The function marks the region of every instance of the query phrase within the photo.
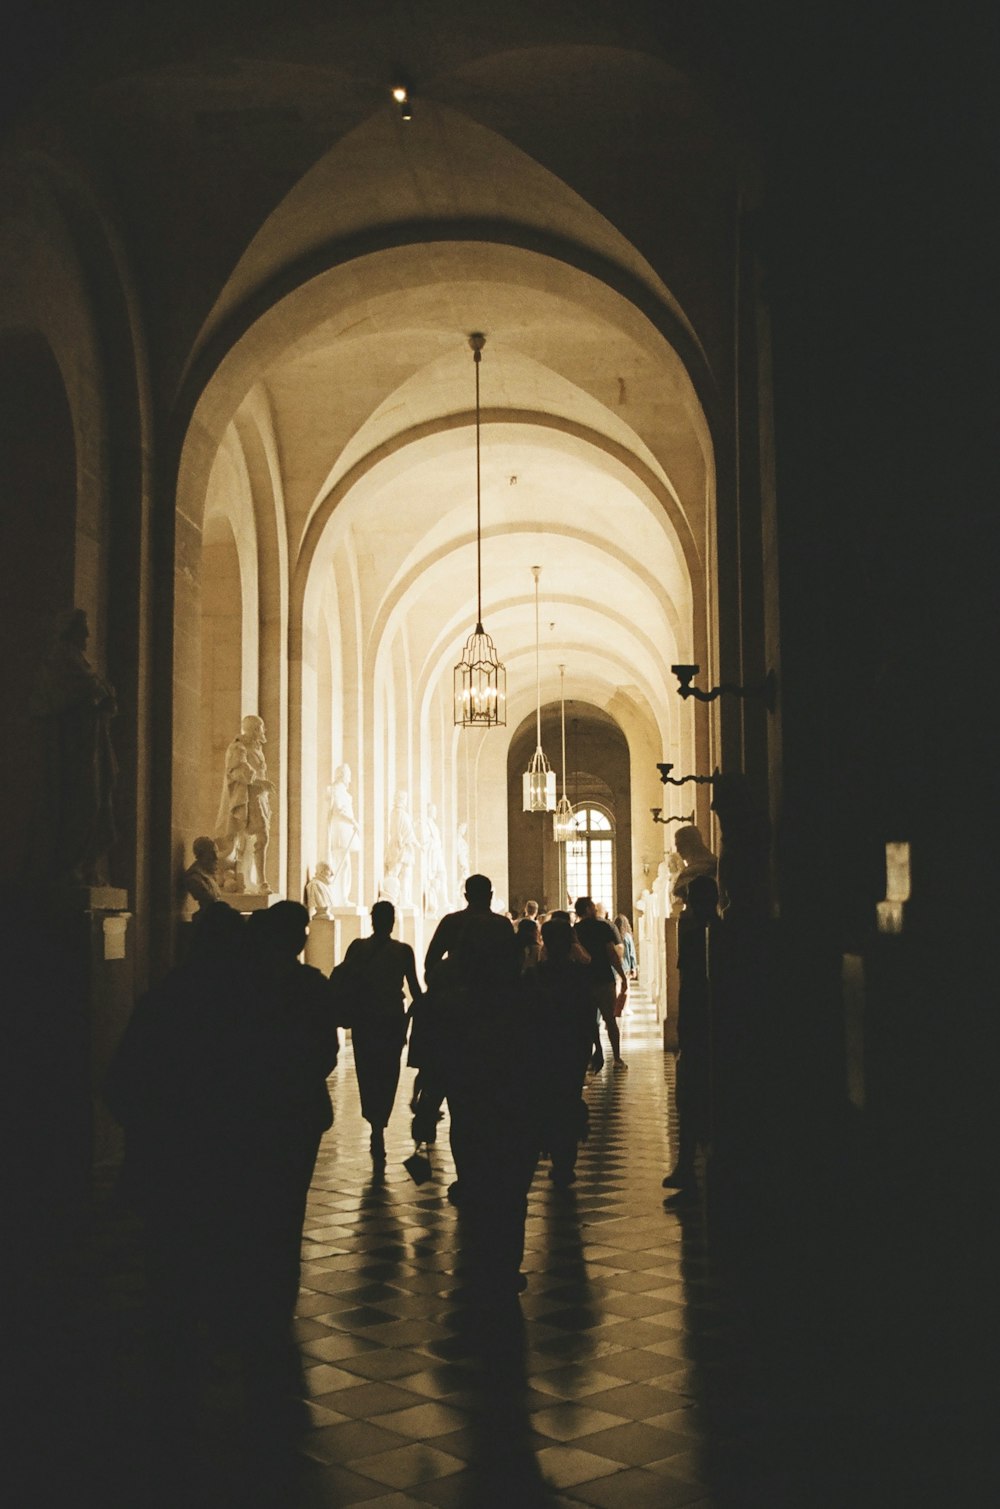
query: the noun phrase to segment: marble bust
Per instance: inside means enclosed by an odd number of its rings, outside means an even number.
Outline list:
[[[322,919],[331,917],[334,904],[332,885],[333,873],[331,865],[324,861],[317,862],[314,876],[308,882],[306,888],[306,903],[311,915]]]
[[[197,903],[198,911],[202,912],[214,903],[224,899],[219,879],[219,861],[217,847],[214,839],[207,836],[200,836],[193,841],[194,862],[184,871],[184,886],[189,896]]]
[[[675,850],[682,863],[673,881],[671,893],[675,900],[685,901],[687,888],[693,879],[704,874],[715,878],[718,863],[715,855],[705,843],[697,827],[691,825],[678,828],[675,838]]]

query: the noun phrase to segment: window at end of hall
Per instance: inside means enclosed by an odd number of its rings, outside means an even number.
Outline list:
[[[614,916],[614,831],[612,822],[607,813],[595,807],[582,806],[574,810],[576,836],[566,844],[566,877],[568,894],[573,900],[582,895],[590,895],[595,902],[603,903],[609,916]]]

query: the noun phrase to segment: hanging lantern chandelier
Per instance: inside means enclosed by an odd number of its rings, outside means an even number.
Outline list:
[[[536,748],[528,767],[522,778],[523,790],[523,810],[533,812],[549,812],[554,810],[556,805],[556,778],[542,749],[541,739],[540,660],[539,618],[539,581],[541,568],[533,565],[532,570],[535,584],[536,654]]]
[[[564,683],[565,665],[560,666],[562,765],[562,794],[553,813],[553,839],[560,843],[569,841],[576,836],[576,828],[574,812],[566,794],[566,743]]]
[[[454,669],[454,723],[463,727],[483,727],[506,726],[506,670],[499,658],[492,638],[484,630],[482,618],[481,563],[481,457],[480,364],[486,336],[479,332],[468,337],[474,360],[475,382],[476,492],[477,521],[476,536],[477,558],[477,619],[475,629],[466,642],[461,659]]]

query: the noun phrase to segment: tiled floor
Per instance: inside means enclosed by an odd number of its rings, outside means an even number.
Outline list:
[[[859,1505],[863,1498],[839,1476],[835,1426],[817,1431],[816,1402],[776,1385],[774,1368],[736,1316],[710,1260],[702,1206],[665,1210],[660,1181],[669,1164],[673,1069],[646,999],[636,991],[623,1025],[626,1071],[605,1070],[587,1081],[592,1130],[572,1192],[557,1192],[540,1164],[531,1193],[524,1264],[529,1287],[497,1317],[466,1307],[456,1280],[457,1218],[444,1193],[453,1175],[444,1122],[433,1158],[434,1178],[419,1188],[407,1177],[410,1071],[404,1071],[391,1127],[385,1180],[374,1178],[348,1049],[333,1078],[336,1124],[323,1143],[309,1203],[295,1358],[275,1360],[274,1377],[248,1376],[239,1356],[220,1356],[193,1389],[197,1408],[188,1422],[150,1419],[155,1392],[142,1320],[142,1288],[127,1220],[108,1217],[100,1262],[109,1278],[97,1321],[101,1359],[92,1399],[73,1403],[97,1505],[311,1509],[363,1504],[379,1509],[528,1509],[535,1505],[630,1509],[769,1509]],[[83,1486],[65,1502],[84,1503]]]

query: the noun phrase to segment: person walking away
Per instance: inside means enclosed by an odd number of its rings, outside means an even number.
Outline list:
[[[442,919],[428,949],[427,981],[441,1021],[435,1074],[449,1102],[451,1146],[458,1179],[448,1194],[459,1210],[463,1264],[474,1292],[486,1301],[500,1301],[519,1292],[525,1285],[521,1272],[528,1191],[539,1151],[537,1067],[533,1056],[513,1052],[515,1045],[526,1041],[529,1027],[520,979],[517,940],[510,923],[491,909],[492,885],[486,876],[470,876],[466,886],[467,909]]]
[[[223,902],[217,901],[204,908],[185,960],[137,1002],[109,1069],[103,1095],[112,1114],[124,1129],[125,1159],[120,1187],[124,1198],[137,1209],[141,1224],[156,1378],[169,1411],[182,1404],[196,1370],[203,1339],[217,1321],[227,1264],[228,1227],[234,1216],[232,1191],[228,1183],[230,1130],[225,1090],[250,980],[246,964],[246,928],[240,916]]]
[[[591,1004],[604,1023],[616,1068],[627,1068],[621,1056],[619,1028],[617,1018],[627,999],[628,982],[622,962],[623,947],[614,926],[596,916],[596,906],[592,898],[585,896],[577,898],[575,909],[578,920],[575,929],[577,939],[590,958]],[[616,975],[619,982],[617,992],[615,984]]]
[[[371,909],[373,933],[369,938],[353,940],[343,961],[355,970],[359,980],[358,1007],[352,1023],[352,1045],[363,1118],[371,1128],[370,1148],[374,1164],[384,1164],[386,1159],[384,1133],[392,1111],[399,1080],[401,1052],[406,1040],[407,1020],[403,1003],[403,987],[405,983],[413,1003],[422,999],[412,946],[391,938],[396,912],[391,902],[380,899]]]
[[[541,935],[538,922],[533,918],[523,917],[516,923],[516,936],[520,961],[520,971],[522,975],[537,966],[541,952]]]
[[[307,1197],[320,1141],[334,1119],[326,1080],[337,1062],[338,1040],[332,992],[324,974],[298,961],[308,932],[308,911],[300,902],[280,901],[268,909],[253,913],[250,927],[252,979],[224,1092],[231,1108],[231,1183],[242,1203],[233,1227],[234,1294],[243,1308],[239,1326],[264,1346],[286,1342],[299,1288],[301,1244]]]
[[[587,1128],[587,1107],[581,1095],[592,1050],[595,1020],[587,967],[573,957],[573,929],[568,919],[547,921],[543,927],[545,957],[534,974],[533,1020],[542,1081],[545,1087],[541,1125],[542,1148],[551,1154],[550,1179],[558,1188],[567,1188],[576,1179],[575,1168],[579,1141],[585,1140]]]

